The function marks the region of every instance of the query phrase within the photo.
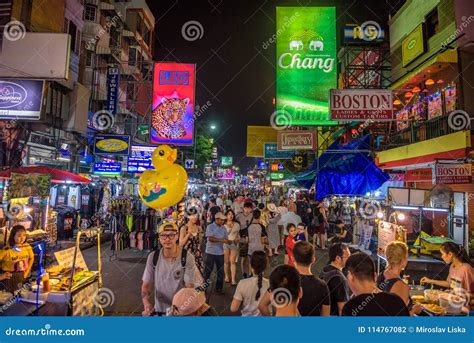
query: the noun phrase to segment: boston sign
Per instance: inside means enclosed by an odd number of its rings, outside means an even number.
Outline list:
[[[468,163],[464,164],[447,164],[438,163],[436,166],[436,184],[465,184],[472,183],[472,165]]]
[[[317,136],[315,131],[278,131],[278,150],[315,150],[317,146]]]
[[[340,90],[331,89],[330,94],[331,120],[365,120],[369,119],[378,120],[388,120],[393,119],[393,107],[392,94],[391,90],[373,89],[348,89]]]

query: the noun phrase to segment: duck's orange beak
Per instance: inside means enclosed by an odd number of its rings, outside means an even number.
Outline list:
[[[173,162],[177,159],[177,149],[172,149],[170,154],[167,159],[168,161]]]

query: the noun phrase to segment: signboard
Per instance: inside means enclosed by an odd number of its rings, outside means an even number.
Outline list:
[[[230,168],[226,169],[222,168],[219,168],[217,174],[217,179],[226,180],[233,180],[236,176],[236,172],[235,170]]]
[[[433,178],[432,175],[432,168],[420,168],[422,169],[408,170],[406,172],[404,181],[407,182],[414,182],[427,181],[431,182]]]
[[[334,125],[338,123],[329,121],[329,96],[327,89],[337,88],[336,37],[336,12],[335,7],[276,7],[276,29],[277,35],[276,58],[277,69],[276,84],[276,112],[275,123],[285,125]]]
[[[277,164],[271,164],[270,166],[270,170],[273,172],[275,172],[283,170],[284,168],[283,164],[279,163],[275,163]]]
[[[333,89],[330,91],[331,105],[331,119],[338,120],[365,120],[369,119],[382,120],[389,120],[393,119],[393,105],[392,92],[391,90],[375,89],[343,89],[341,90]]]
[[[264,143],[277,143],[277,134],[278,130],[270,126],[247,126],[247,142],[246,157],[264,157]]]
[[[437,163],[435,168],[436,170],[436,184],[469,184],[473,182],[472,173],[472,164],[468,163],[464,164],[457,164]]]
[[[262,170],[266,170],[267,168],[267,163],[263,160],[259,160],[257,163],[257,169]]]
[[[142,173],[148,169],[154,169],[151,158],[153,153],[157,146],[136,145],[132,145],[131,148],[127,163],[127,171],[130,173]]]
[[[40,118],[43,96],[44,81],[32,80],[6,79],[0,81],[0,119],[12,120],[39,120]]]
[[[152,113],[150,140],[152,144],[193,145],[194,120],[195,88],[195,64],[167,63],[154,63],[154,71]]]
[[[278,148],[278,144],[276,143],[265,143],[264,146],[264,158],[267,159],[291,159],[294,157],[295,153],[294,151],[279,151]]]
[[[283,180],[284,178],[284,173],[278,172],[274,172],[270,173],[270,179],[273,180]]]
[[[346,43],[365,44],[369,43],[382,42],[385,38],[385,31],[377,23],[373,22],[367,22],[362,25],[352,24],[346,24],[344,28],[344,42]]]
[[[378,243],[377,254],[380,256],[385,257],[385,249],[388,244],[396,240],[397,226],[395,224],[383,221],[380,221],[378,227]]]
[[[72,267],[73,261],[74,259],[75,247],[72,247],[67,249],[55,252],[54,254],[58,264],[63,265],[70,267]],[[85,261],[83,257],[82,253],[80,249],[77,249],[76,260],[75,266],[87,271],[89,270]]]
[[[403,68],[425,52],[425,47],[423,33],[423,24],[420,24],[417,28],[410,33],[402,42],[402,62]]]
[[[233,158],[230,156],[225,156],[221,157],[221,166],[226,167],[232,166],[233,162]]]
[[[315,131],[278,131],[278,150],[315,150],[317,147],[317,135]]]
[[[192,159],[186,159],[185,162],[185,168],[188,169],[194,169],[195,165],[195,161]]]
[[[94,164],[94,174],[99,175],[113,175],[120,176],[121,174],[121,170],[122,166],[121,163],[113,163],[97,162],[95,163]]]
[[[117,113],[118,103],[118,94],[120,74],[120,69],[117,67],[109,67],[107,70],[107,95],[106,110],[114,115]]]
[[[130,136],[126,135],[101,135],[103,134],[94,136],[94,155],[123,155],[128,156],[130,148]]]

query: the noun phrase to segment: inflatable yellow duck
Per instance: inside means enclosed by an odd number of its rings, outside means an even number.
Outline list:
[[[152,163],[155,168],[146,170],[141,176],[139,180],[139,194],[143,202],[152,208],[159,209],[165,209],[176,204],[182,199],[185,194],[187,186],[187,174],[184,168],[178,164],[174,164],[177,158],[177,150],[173,149],[166,145],[160,145],[155,150],[152,156]]]

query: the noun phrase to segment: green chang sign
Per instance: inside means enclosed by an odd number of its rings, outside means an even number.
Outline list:
[[[276,58],[277,66],[276,116],[275,120],[276,124],[283,123],[293,125],[334,125],[338,123],[329,119],[329,90],[337,87],[336,36],[336,24],[335,7],[276,7],[277,27],[277,54]]]

